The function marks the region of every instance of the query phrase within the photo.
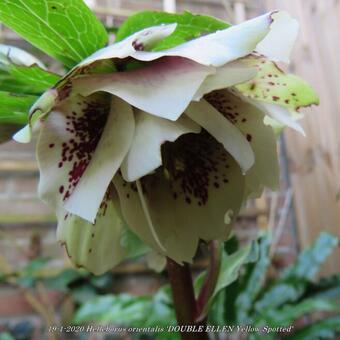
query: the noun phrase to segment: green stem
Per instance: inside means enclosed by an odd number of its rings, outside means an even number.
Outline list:
[[[167,268],[172,291],[174,306],[178,325],[183,327],[188,326],[196,326],[197,329],[200,326],[205,327],[206,323],[205,320],[196,323],[197,307],[194,292],[193,283],[189,265],[188,264],[180,265],[167,257]],[[181,336],[182,340],[205,340],[210,339],[205,331],[201,332],[187,332],[185,331],[181,332]]]

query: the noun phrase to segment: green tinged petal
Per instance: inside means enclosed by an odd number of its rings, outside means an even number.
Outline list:
[[[243,201],[245,176],[241,174],[241,169],[220,143],[219,143],[205,132],[200,134],[187,134],[178,138],[176,142],[166,142],[162,147],[163,167],[156,170],[154,174],[144,177],[140,180],[144,202],[140,200],[140,191],[134,183],[124,182],[120,176],[116,176],[114,183],[118,192],[124,217],[135,233],[155,250],[179,262],[191,262],[196,252],[199,240],[209,241],[215,239],[227,240],[232,220],[236,217]]]
[[[32,136],[32,130],[35,124],[39,119],[44,117],[49,114],[56,103],[57,99],[57,93],[54,89],[49,89],[42,95],[36,100],[33,105],[29,107],[28,123],[25,127],[16,133],[13,137],[13,139],[20,143],[30,143]]]
[[[241,62],[250,67],[256,67],[258,71],[257,75],[251,80],[235,86],[235,88],[245,96],[252,99],[282,106],[292,111],[315,104],[315,105],[319,104],[319,100],[317,94],[309,84],[297,76],[290,74],[286,74],[273,62],[263,57],[257,56],[249,56],[240,60]]]
[[[261,195],[264,188],[267,187],[274,190],[278,188],[279,184],[279,167],[277,153],[277,146],[276,137],[271,126],[267,126],[264,122],[265,114],[254,106],[242,100],[226,90],[212,92],[205,98],[209,102],[231,122],[237,128],[238,128],[247,140],[253,150],[255,157],[254,165],[246,172],[245,193],[245,198],[253,197],[257,197]]]
[[[68,255],[72,263],[78,267],[83,267],[96,275],[100,275],[111,269],[123,260],[132,256],[140,255],[146,252],[147,248],[141,246],[140,242],[135,236],[134,245],[135,249],[131,249],[131,238],[127,233],[126,225],[121,216],[119,204],[114,188],[110,187],[107,194],[104,199],[93,224],[75,215],[69,213],[63,209],[59,209],[58,216],[58,228],[57,233],[58,239],[65,247]]]

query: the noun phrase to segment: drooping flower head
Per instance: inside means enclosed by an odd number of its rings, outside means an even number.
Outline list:
[[[147,28],[93,54],[74,68],[59,82],[39,99],[31,109],[31,126],[18,133],[15,139],[23,141],[29,140],[31,129],[39,131],[37,150],[40,172],[39,192],[42,198],[56,210],[58,218],[58,238],[66,247],[72,261],[97,273],[105,271],[121,261],[127,254],[124,236],[128,227],[154,250],[179,262],[191,262],[200,240],[227,239],[231,224],[245,199],[259,195],[265,187],[276,189],[279,177],[275,134],[269,119],[302,131],[297,121],[299,108],[317,103],[317,98],[313,90],[302,80],[279,69],[275,61],[288,61],[298,27],[297,22],[284,12],[272,12],[238,25],[206,35],[162,51],[151,51],[156,44],[173,33],[175,24]]]

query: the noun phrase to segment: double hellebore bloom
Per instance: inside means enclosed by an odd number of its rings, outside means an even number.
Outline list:
[[[154,250],[179,262],[191,262],[200,240],[227,239],[231,224],[246,197],[260,195],[264,187],[276,188],[278,184],[278,165],[275,133],[271,125],[274,121],[302,131],[297,122],[299,108],[317,103],[316,95],[306,83],[294,76],[285,74],[274,62],[279,61],[287,62],[297,33],[297,23],[286,12],[272,12],[241,24],[197,38],[170,49],[157,52],[150,51],[157,43],[175,30],[175,24],[147,28],[121,41],[96,52],[74,68],[53,88],[47,91],[31,109],[31,129],[39,131],[37,150],[40,172],[39,192],[42,198],[56,210],[58,219],[58,238],[66,247],[72,262],[99,274],[121,261],[127,254],[123,236],[127,226]],[[30,132],[27,128],[16,135],[17,140],[28,139]]]

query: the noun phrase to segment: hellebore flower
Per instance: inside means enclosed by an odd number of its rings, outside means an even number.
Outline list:
[[[31,128],[39,130],[37,153],[40,171],[39,193],[58,213],[58,238],[64,244],[73,262],[96,273],[101,273],[121,261],[127,255],[122,238],[127,226],[154,250],[179,262],[191,262],[200,240],[227,239],[231,224],[246,197],[260,195],[264,187],[276,188],[278,184],[278,166],[275,135],[272,127],[263,123],[266,116],[300,130],[296,120],[298,108],[317,102],[316,94],[301,79],[283,73],[273,61],[287,61],[299,26],[286,12],[273,12],[235,26],[192,40],[173,48],[157,52],[150,51],[156,43],[173,32],[177,25],[164,25],[145,29],[121,41],[96,52],[74,68],[57,84],[40,98],[31,109],[31,126],[18,133],[15,138],[22,141],[28,141]]]

